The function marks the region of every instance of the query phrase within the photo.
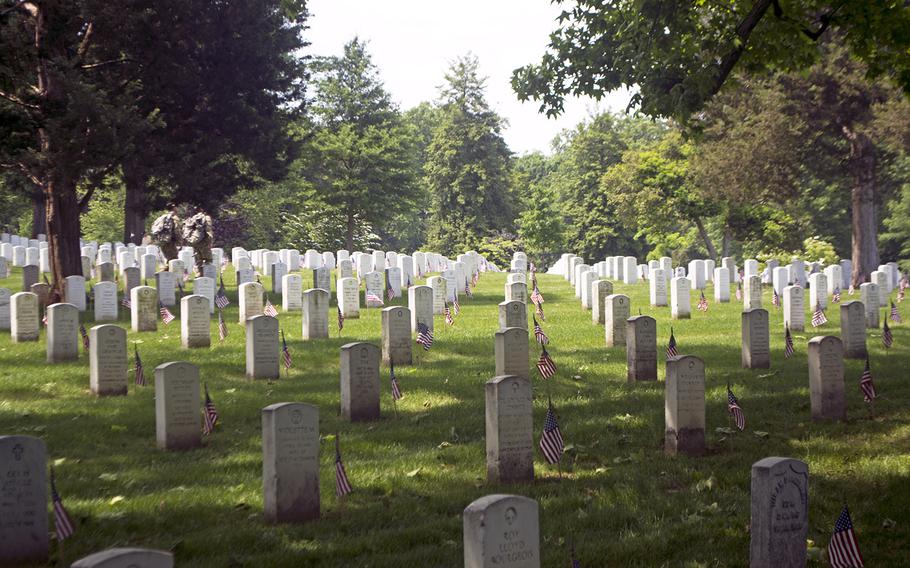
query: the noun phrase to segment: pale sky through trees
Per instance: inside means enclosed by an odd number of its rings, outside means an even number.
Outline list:
[[[308,52],[318,55],[341,55],[343,45],[356,35],[369,42],[368,49],[388,90],[404,111],[422,101],[435,100],[449,62],[458,56],[471,52],[478,56],[482,73],[487,76],[487,97],[494,109],[510,123],[503,134],[511,149],[518,154],[538,150],[549,153],[551,139],[561,130],[573,127],[596,109],[622,111],[630,98],[627,93],[616,93],[596,104],[591,98],[567,101],[565,114],[554,120],[538,114],[536,102],[520,103],[511,89],[510,80],[512,70],[519,66],[537,61],[542,54],[561,8],[545,0],[467,0],[457,1],[425,0],[309,0],[308,5],[311,15],[306,38],[313,43]]]

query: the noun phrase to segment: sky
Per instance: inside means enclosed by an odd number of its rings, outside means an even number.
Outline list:
[[[565,112],[558,119],[549,119],[538,111],[539,104],[533,101],[521,104],[510,87],[512,69],[540,61],[561,8],[550,4],[549,0],[469,0],[453,1],[431,0],[311,0],[307,3],[311,15],[306,36],[312,45],[308,51],[314,55],[341,55],[344,44],[356,36],[368,42],[368,49],[387,89],[403,111],[424,101],[435,101],[446,70],[453,59],[471,52],[479,58],[481,73],[487,77],[487,98],[492,107],[509,122],[502,133],[510,148],[518,154],[538,151],[549,153],[552,139],[562,130],[570,129],[593,113],[609,110],[623,111],[630,96],[624,92],[614,93],[598,102],[591,99],[571,99],[566,101]]]

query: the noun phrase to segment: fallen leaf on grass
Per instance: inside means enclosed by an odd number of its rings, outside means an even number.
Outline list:
[[[422,468],[418,466],[418,468],[408,472],[406,474],[407,477],[411,478],[415,477],[421,472]]]
[[[769,437],[769,433],[768,432],[760,431],[754,431],[753,434],[757,437],[761,439],[765,439]]]
[[[112,498],[109,503],[110,505],[114,505],[125,500],[125,497],[119,495]]]

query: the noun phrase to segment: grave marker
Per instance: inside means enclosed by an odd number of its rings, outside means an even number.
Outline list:
[[[527,330],[528,326],[527,309],[526,304],[518,301],[506,301],[498,304],[499,312],[499,329],[505,329],[511,327],[519,327]]]
[[[539,515],[537,502],[527,497],[497,494],[483,497],[472,502],[463,512],[464,568],[497,568],[503,566],[511,568],[540,568]]]
[[[181,299],[181,313],[180,317],[181,329],[181,343],[184,348],[206,348],[211,346],[210,312],[208,299],[200,295],[195,294],[186,296]]]
[[[254,379],[279,379],[280,368],[279,359],[279,323],[277,319],[266,315],[257,315],[246,320],[246,377]]]
[[[627,378],[628,382],[657,380],[656,320],[649,316],[641,315],[628,318],[626,324]]]
[[[868,353],[866,343],[866,325],[864,309],[862,302],[855,300],[842,303],[840,309],[841,340],[844,348],[844,358],[865,359]]]
[[[354,319],[359,318],[360,308],[359,302],[360,300],[358,279],[351,277],[338,279],[336,293],[338,306],[345,318]]]
[[[0,502],[0,565],[9,566],[43,564],[48,560],[49,548],[48,527],[47,460],[44,440],[30,436],[10,435],[0,437],[0,474],[2,481],[2,498]]]
[[[703,455],[705,451],[705,365],[703,360],[695,356],[683,355],[668,359],[666,365],[665,408],[665,418],[666,424],[664,449],[667,455],[676,455],[680,453],[693,456]]]
[[[743,312],[741,318],[741,363],[743,368],[758,369],[770,369],[770,358],[769,315],[766,309],[753,308]]]
[[[340,375],[340,387],[341,410],[343,418],[348,421],[365,421],[378,420],[380,416],[380,350],[377,346],[363,342],[355,342],[341,346]]]
[[[671,279],[671,313],[672,319],[689,319],[691,316],[691,300],[690,295],[691,281],[687,278],[678,276]]]
[[[795,459],[779,457],[767,457],[753,464],[751,478],[750,568],[802,568],[806,567],[807,551],[806,539],[808,532],[808,466],[803,462]]]
[[[496,376],[485,384],[486,446],[487,480],[492,483],[504,483],[530,481],[534,479],[533,458],[534,445],[533,436],[532,397],[531,382],[527,379],[515,376]]]
[[[270,405],[262,409],[263,480],[263,502],[266,521],[272,523],[298,523],[316,519],[320,517],[319,466],[319,408],[310,404],[285,402]]]
[[[73,563],[70,568],[174,568],[174,563],[173,555],[169,552],[158,550],[135,548],[114,548],[89,555]]]
[[[186,450],[201,446],[200,384],[198,367],[188,362],[169,362],[155,368],[155,391],[156,439],[158,447],[165,450]]]
[[[158,297],[155,289],[147,286],[136,286],[131,291],[131,327],[133,332],[156,331],[159,314]]]
[[[805,331],[805,325],[804,293],[803,288],[797,285],[790,285],[783,288],[783,306],[784,324],[785,328],[789,327],[790,331]]]
[[[329,338],[328,315],[330,299],[330,294],[328,290],[319,288],[313,288],[302,293],[302,339],[307,340],[325,338]]]
[[[418,324],[424,324],[431,333],[434,329],[433,290],[430,286],[421,285],[413,286],[408,289],[408,305],[411,316],[411,327],[412,333],[416,333],[418,328]]]
[[[38,299],[36,295],[30,292],[19,292],[10,297],[10,328],[11,340],[15,343],[37,341],[39,337],[39,318]]]
[[[411,317],[409,308],[394,306],[382,310],[381,319],[381,330],[383,363],[388,364],[393,361],[395,365],[412,365]]]
[[[606,347],[622,346],[626,346],[626,323],[630,316],[630,301],[629,297],[622,294],[610,294],[605,299],[605,305],[604,314]]]
[[[46,312],[48,321],[46,333],[46,355],[48,363],[53,363],[78,360],[79,356],[80,337],[79,330],[79,313],[74,305],[66,303],[58,303],[48,306]]]
[[[243,324],[251,318],[263,314],[264,306],[264,288],[259,282],[249,282],[244,284],[240,285],[238,298],[239,310],[239,323]]]
[[[92,327],[89,331],[90,343],[89,357],[90,369],[90,388],[93,393],[100,396],[115,395],[126,395],[128,388],[127,336],[126,330],[119,326],[111,324],[104,324]]]
[[[810,340],[808,346],[808,356],[811,412],[813,420],[833,420],[838,421],[846,419],[846,409],[844,385],[844,351],[842,342],[839,338],[831,336],[817,336]]]
[[[495,370],[496,376],[510,375],[530,379],[528,330],[516,327],[510,327],[494,332],[494,344]]]

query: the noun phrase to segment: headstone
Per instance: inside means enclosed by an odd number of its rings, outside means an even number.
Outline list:
[[[651,271],[649,280],[650,306],[668,306],[668,301],[667,287],[668,279],[668,273],[664,270],[659,268]]]
[[[597,271],[591,270],[583,273],[581,277],[580,287],[581,289],[581,301],[583,309],[593,309],[592,290],[592,284],[598,277]],[[527,293],[527,286],[525,286],[525,293]]]
[[[340,372],[341,410],[343,418],[348,421],[365,421],[378,420],[380,416],[380,349],[373,344],[362,342],[355,342],[341,346]]]
[[[259,282],[249,282],[239,286],[238,302],[239,306],[239,323],[244,324],[249,319],[258,315],[262,315],[264,308],[264,288]]]
[[[691,316],[691,298],[690,296],[691,282],[688,278],[678,276],[671,279],[671,313],[672,319],[689,319]]]
[[[4,257],[0,256],[0,279],[6,279],[9,275],[9,270],[8,266],[7,261]]]
[[[4,288],[0,288],[0,330],[5,331],[11,330],[11,290]]]
[[[518,301],[506,301],[498,304],[499,312],[499,330],[511,327],[519,327],[527,330],[528,326],[527,309],[526,304]]]
[[[408,365],[412,364],[411,318],[409,308],[395,306],[383,309],[381,317],[382,352],[383,362],[387,364],[393,361],[395,365]]]
[[[46,311],[47,316],[46,353],[48,363],[78,360],[80,339],[79,326],[79,313],[75,306],[67,303],[57,303],[49,306]]]
[[[807,559],[808,511],[808,466],[803,462],[795,459],[778,457],[767,457],[753,464],[751,480],[750,564],[750,568],[805,568]]]
[[[111,324],[105,324],[92,327],[89,331],[90,345],[89,353],[90,373],[90,388],[94,394],[102,396],[127,394],[128,387],[127,376],[128,372],[127,337],[125,329],[119,326]]]
[[[446,287],[447,283],[445,279],[440,276],[434,276],[427,279],[427,284],[433,289],[433,311],[434,315],[443,315],[447,296],[447,292]]]
[[[181,313],[180,317],[181,329],[181,343],[184,348],[206,348],[211,346],[211,316],[208,299],[201,295],[193,294],[181,298]]]
[[[353,262],[349,259],[344,259],[339,261],[338,265],[337,274],[337,278],[353,277]]]
[[[817,336],[810,340],[808,346],[808,355],[811,411],[813,420],[846,420],[846,413],[844,375],[844,351],[842,342],[839,338],[831,336]]]
[[[331,291],[331,272],[329,268],[325,267],[320,267],[313,269],[313,276],[314,288],[322,289],[330,293]]]
[[[147,280],[153,278],[156,272],[157,264],[157,258],[155,254],[147,254],[142,255],[140,266],[142,279]]]
[[[73,305],[81,312],[86,311],[87,307],[85,284],[86,279],[81,276],[69,276],[65,278],[65,294],[66,302]]]
[[[22,267],[26,265],[26,247],[21,245],[17,245],[13,247],[13,255],[12,262],[14,267]]]
[[[302,309],[302,277],[298,274],[288,274],[283,277],[282,288],[282,307],[283,311],[288,312]]]
[[[328,317],[330,297],[329,291],[319,288],[313,288],[302,293],[302,339],[307,340],[325,338],[329,337]]]
[[[586,264],[579,264],[575,266],[573,279],[572,283],[575,290],[575,297],[579,299],[581,298],[581,276],[582,274],[591,270],[590,266]]]
[[[153,331],[157,331],[157,320],[159,316],[159,310],[157,293],[155,289],[147,286],[136,286],[131,291],[131,327],[133,332]]]
[[[38,283],[40,274],[37,266],[31,265],[27,265],[22,268],[22,291],[29,291],[32,285]],[[84,286],[84,279],[83,284]]]
[[[773,290],[777,292],[782,297],[784,288],[790,284],[791,276],[789,267],[775,267],[772,272],[772,284]]]
[[[297,523],[318,519],[320,515],[319,410],[316,405],[286,402],[269,405],[262,410],[263,480],[263,500],[265,520],[271,523]]]
[[[743,368],[757,369],[765,369],[770,368],[769,314],[766,310],[759,308],[753,308],[743,311],[742,316],[742,335],[741,362]]]
[[[744,262],[744,277],[747,278],[751,276],[760,276],[759,267],[759,262],[755,259],[746,259]]]
[[[325,267],[330,270],[334,269],[336,266],[336,261],[335,257],[333,253],[329,251],[322,252],[322,262]]]
[[[626,346],[626,327],[627,321],[630,316],[630,301],[629,297],[622,294],[612,294],[605,297],[604,313],[606,347]]]
[[[879,292],[878,285],[873,283],[864,283],[860,285],[860,298],[865,310],[866,328],[876,329],[880,326],[879,315]]]
[[[283,290],[283,278],[288,272],[288,266],[282,262],[277,262],[270,264],[269,273],[271,281],[271,291],[275,294],[282,294]]]
[[[604,324],[604,314],[606,298],[613,293],[613,286],[612,282],[605,280],[595,280],[592,284],[592,320],[594,324]]]
[[[401,273],[401,269],[396,266],[385,268],[384,275],[385,279],[384,286],[384,290],[392,289],[392,294],[393,298],[401,297],[402,293]]]
[[[98,280],[102,282],[114,282],[114,277],[115,269],[113,263],[109,262],[105,262],[97,265],[98,275]]]
[[[338,306],[341,312],[344,317],[354,319],[359,318],[360,308],[359,302],[360,300],[358,279],[351,277],[338,279],[336,293]]]
[[[854,300],[842,303],[840,309],[841,340],[843,345],[845,358],[862,359],[867,358],[866,333],[866,323],[863,302]]]
[[[81,258],[81,275],[88,280],[92,278],[92,266],[91,257],[83,255]]]
[[[696,259],[689,262],[688,273],[690,281],[690,289],[700,290],[705,288],[705,260]]]
[[[463,513],[464,568],[540,568],[541,562],[539,531],[539,515],[537,502],[527,497],[497,494],[483,497],[472,502]]]
[[[198,277],[193,280],[193,294],[202,296],[207,299],[209,310],[209,314],[213,314],[215,306],[214,302],[215,294],[215,280],[208,277]]]
[[[376,271],[372,271],[365,274],[363,278],[365,283],[365,305],[369,308],[375,308],[383,306],[385,294],[385,290],[383,286],[383,274]],[[374,297],[376,299],[367,299]]]
[[[835,289],[843,290],[842,285],[843,279],[842,270],[840,265],[835,264],[825,267],[824,272],[826,277],[827,287],[827,293],[829,296],[834,294]]]
[[[158,550],[135,548],[114,548],[89,555],[71,564],[71,568],[173,568],[174,564],[173,555],[169,552]]]
[[[158,296],[160,303],[167,307],[171,307],[175,306],[177,302],[176,297],[176,281],[174,273],[167,271],[162,271],[155,274],[156,284],[156,288],[158,292]]]
[[[117,321],[119,313],[119,305],[117,295],[117,283],[110,281],[98,282],[94,287],[94,319],[96,322],[109,321]]]
[[[714,269],[714,276],[713,280],[714,294],[715,301],[719,303],[728,303],[730,300],[730,276],[727,268],[722,267]]]
[[[878,306],[887,306],[889,301],[890,287],[890,278],[888,273],[880,270],[876,270],[871,273],[870,277],[870,281],[877,286],[878,292]]]
[[[46,447],[43,440],[31,436],[12,435],[0,437],[0,477],[3,481],[0,502],[0,566],[16,566],[40,564],[44,565],[48,559],[49,549],[48,524],[47,464]]]
[[[494,332],[495,376],[513,375],[530,380],[528,331],[527,329],[516,327],[510,327]]]
[[[533,457],[534,451],[531,383],[528,379],[516,376],[497,376],[486,383],[485,392],[487,480],[492,483],[501,483],[530,481],[534,479]]]
[[[638,281],[637,268],[637,259],[634,257],[625,257],[623,269],[623,282],[629,285],[634,284]]]
[[[246,377],[256,379],[277,379],[280,373],[279,352],[279,323],[277,319],[266,315],[257,315],[246,320]]]
[[[11,340],[15,343],[37,341],[39,337],[39,318],[38,299],[36,295],[29,292],[19,292],[11,296],[10,301],[10,328]]]
[[[806,272],[805,271],[806,265],[804,261],[796,258],[791,260],[790,269],[790,279],[792,283],[805,288],[807,284]]]
[[[519,282],[511,284],[505,284],[505,302],[517,301],[527,305],[528,301],[528,288],[526,284]]]
[[[656,332],[656,320],[650,316],[640,315],[628,318],[626,323],[627,377],[628,382],[657,380],[657,355]]]
[[[425,324],[430,331],[434,331],[433,289],[429,286],[421,285],[413,286],[408,289],[408,305],[411,316],[411,328],[413,333],[417,333],[418,324]]]
[[[238,288],[244,284],[249,283],[255,282],[255,273],[253,269],[249,268],[241,268],[237,270],[235,275]]]
[[[818,309],[824,310],[827,306],[827,277],[822,273],[818,272],[808,276],[809,284],[809,310],[814,313]]]
[[[508,273],[506,283],[511,284],[515,282],[521,282],[527,284],[527,277],[525,273],[521,272],[515,273]]]
[[[201,446],[200,381],[198,367],[192,363],[175,361],[162,364],[155,368],[155,390],[156,438],[158,447],[167,450],[186,450]]]
[[[131,298],[131,293],[132,289],[140,285],[140,281],[141,281],[139,268],[135,267],[128,267],[123,269],[122,273],[123,275],[123,291],[124,295]]]
[[[785,328],[789,327],[790,331],[804,331],[805,327],[805,319],[804,296],[803,288],[797,285],[789,285],[784,288],[782,297],[783,301],[784,322]]]
[[[366,274],[372,270],[372,256],[370,255],[360,253],[355,259],[355,264],[357,269],[358,277],[362,280]]]
[[[668,359],[666,365],[665,406],[665,420],[666,424],[664,449],[666,454],[673,455],[680,453],[693,456],[699,456],[705,454],[705,429],[706,425],[705,412],[705,365],[703,360],[695,356],[683,355]]]
[[[455,271],[446,269],[441,272],[441,277],[445,280],[446,284],[445,288],[446,292],[446,302],[453,302],[458,291],[458,288],[456,280],[456,275]]]
[[[754,274],[745,277],[743,285],[743,310],[757,309],[762,307],[762,288],[760,276]]]

